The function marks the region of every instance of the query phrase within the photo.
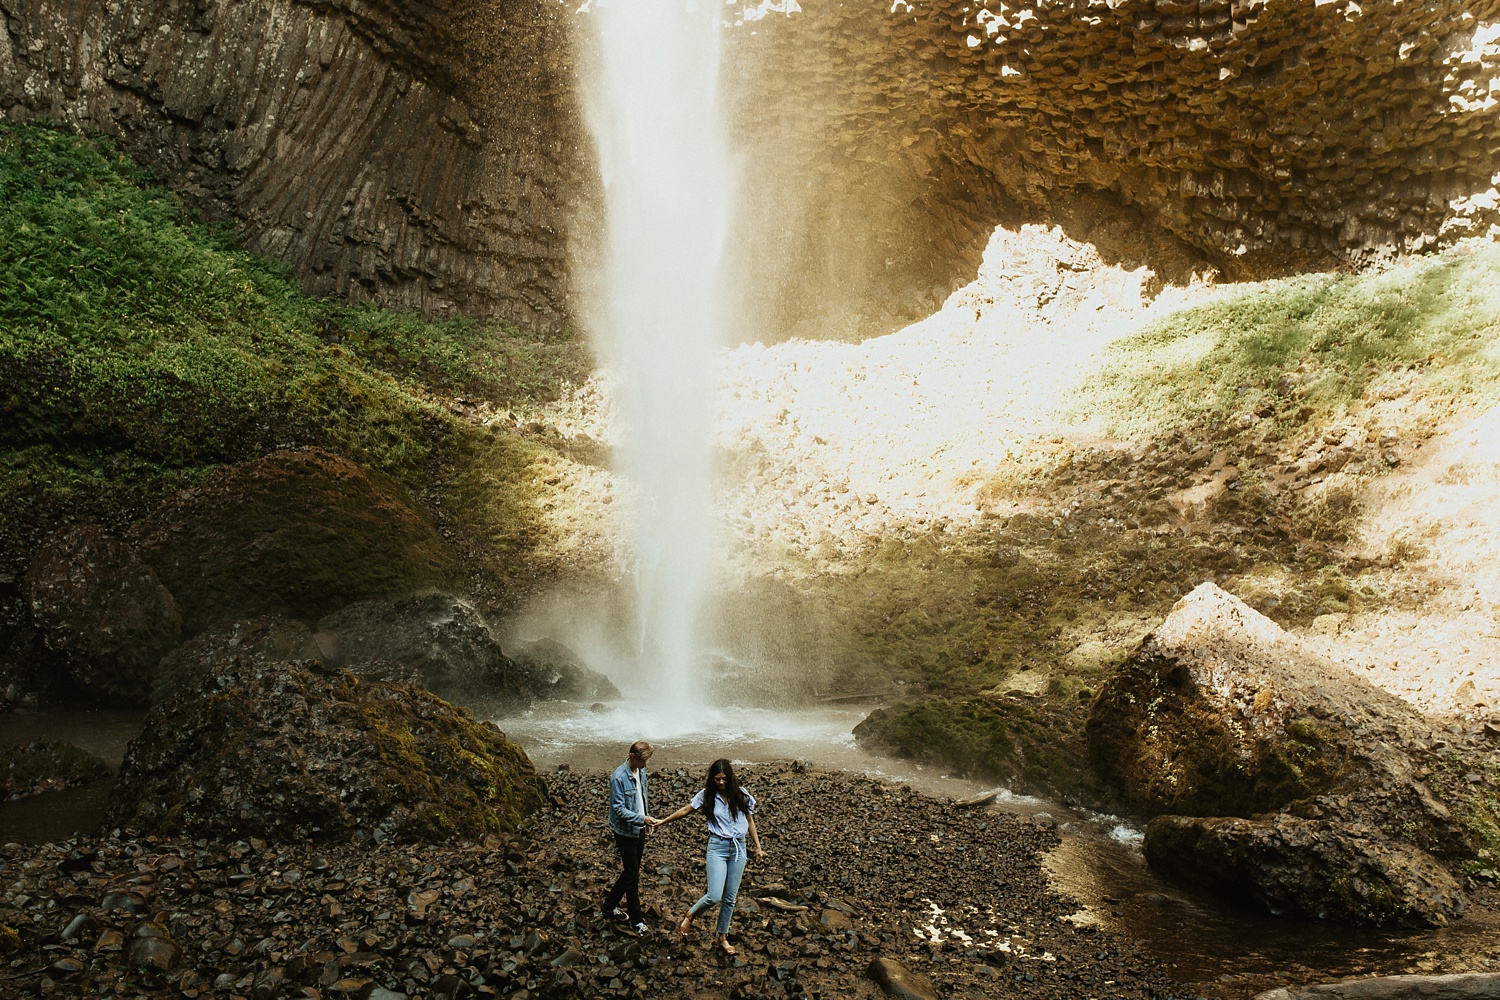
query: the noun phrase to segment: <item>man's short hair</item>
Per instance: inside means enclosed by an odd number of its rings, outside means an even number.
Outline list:
[[[654,752],[654,748],[647,740],[639,740],[630,745],[629,754],[643,760],[649,757]]]

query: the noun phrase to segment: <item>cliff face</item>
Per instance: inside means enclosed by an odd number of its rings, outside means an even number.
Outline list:
[[[1493,0],[1360,3],[1344,0],[890,0],[836,3],[806,0],[801,13],[755,19],[737,37],[741,128],[767,150],[751,176],[776,178],[781,191],[817,190],[804,230],[777,234],[799,276],[826,269],[834,247],[865,247],[865,257],[823,285],[845,289],[873,271],[930,305],[975,263],[995,222],[1052,221],[1123,259],[1149,262],[1168,279],[1211,268],[1232,279],[1356,264],[1482,233],[1499,221],[1495,184],[1500,181],[1500,4]],[[777,258],[770,243],[753,254],[757,260]]]
[[[456,313],[496,318],[534,329],[553,329],[565,322],[563,189],[576,171],[570,91],[557,82],[568,73],[568,35],[545,0],[440,0],[417,5],[390,0],[154,0],[0,0],[8,31],[0,40],[0,112],[15,120],[47,118],[113,134],[127,152],[156,169],[210,216],[237,220],[251,248],[288,262],[312,291],[438,314]]]
[[[1212,270],[1234,279],[1337,266],[1427,248],[1499,223],[1500,1],[1210,0],[910,0],[806,0],[803,11],[784,17],[762,2],[731,34],[733,120],[746,154],[751,203],[738,251],[758,285],[742,315],[783,327],[816,312],[927,309],[971,273],[995,223],[1056,222],[1120,262],[1148,264],[1169,281]],[[252,247],[289,262],[312,290],[440,314],[465,313],[551,330],[568,322],[567,231],[595,180],[575,101],[571,6],[543,0],[240,0],[0,0],[0,112],[17,119],[48,117],[108,132],[213,214],[239,220]]]

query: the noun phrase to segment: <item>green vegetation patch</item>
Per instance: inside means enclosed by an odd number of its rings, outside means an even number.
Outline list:
[[[1356,404],[1369,391],[1399,375],[1430,395],[1494,397],[1500,380],[1500,246],[1471,244],[1443,255],[1360,275],[1308,275],[1264,284],[1176,312],[1116,345],[1107,367],[1083,394],[1078,413],[1107,433],[1139,441],[1151,440],[1181,425],[1235,437],[1259,435],[1282,439],[1318,416]]]
[[[1088,780],[1084,766],[1086,752],[1072,707],[1047,697],[1001,696],[963,699],[931,699],[876,710],[853,730],[858,741],[869,749],[948,769],[961,776],[1006,783],[1015,792],[1045,796],[1066,802],[1093,801],[1099,789],[1083,786]]]
[[[0,537],[0,572],[21,568],[43,533],[64,518],[95,520],[117,530],[184,486],[202,481],[213,469],[289,446],[316,445],[395,478],[420,497],[441,507],[447,485],[473,466],[522,482],[539,448],[505,441],[451,412],[452,398],[483,398],[498,407],[547,399],[590,370],[589,352],[573,338],[544,339],[511,329],[459,320],[435,323],[370,307],[353,309],[303,294],[281,266],[235,247],[230,233],[199,223],[178,199],[104,139],[83,137],[40,126],[0,123],[0,507],[8,512]],[[483,525],[488,534],[523,540],[535,532],[531,509],[521,501]]]

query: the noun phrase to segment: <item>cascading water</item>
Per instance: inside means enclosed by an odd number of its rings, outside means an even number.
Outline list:
[[[645,680],[653,707],[680,723],[702,706],[700,621],[713,553],[711,409],[711,365],[721,339],[721,262],[732,210],[733,184],[718,99],[721,23],[713,4],[675,0],[597,0],[586,9],[597,46],[586,93],[588,121],[597,146],[605,195],[606,250],[593,313],[602,355],[613,373],[621,439],[618,470],[628,484],[638,617],[636,674]]]

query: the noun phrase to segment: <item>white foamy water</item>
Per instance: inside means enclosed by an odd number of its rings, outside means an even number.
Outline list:
[[[682,720],[702,712],[700,621],[714,553],[712,507],[711,366],[721,340],[722,256],[735,193],[719,109],[720,20],[715,4],[665,0],[598,0],[582,10],[597,46],[585,90],[588,120],[598,151],[606,202],[606,251],[602,271],[589,293],[600,352],[612,374],[619,438],[616,458],[627,492],[630,555],[638,609],[634,676],[641,680],[654,711]]]

